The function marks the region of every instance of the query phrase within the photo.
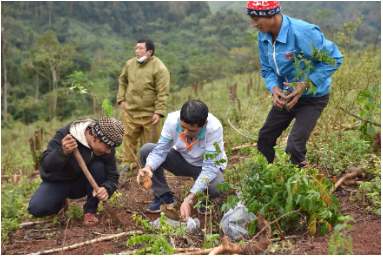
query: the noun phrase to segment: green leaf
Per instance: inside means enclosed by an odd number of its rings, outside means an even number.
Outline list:
[[[249,225],[248,226],[248,231],[249,235],[253,235],[255,231],[255,229],[257,225],[257,221],[256,219],[252,221],[251,221]]]
[[[374,136],[375,132],[376,132],[373,126],[369,124],[368,127],[368,131],[371,136]]]
[[[319,235],[321,236],[326,234],[328,230],[326,224],[327,223],[321,223],[319,227]]]
[[[363,105],[363,103],[366,99],[366,97],[361,97],[356,101],[361,105]]]
[[[374,102],[374,98],[371,96],[369,96],[368,101],[369,101],[369,105],[372,106],[373,106]]]
[[[113,108],[112,105],[110,105],[107,99],[105,99],[102,104],[102,108],[103,108],[105,112],[105,116],[109,118],[110,116],[111,118],[111,113]]]
[[[308,181],[306,177],[303,177],[303,181],[306,186],[308,186]]]

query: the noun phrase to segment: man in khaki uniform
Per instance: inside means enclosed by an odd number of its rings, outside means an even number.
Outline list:
[[[154,43],[149,39],[144,38],[137,41],[135,53],[136,57],[127,61],[119,78],[119,90],[117,96],[117,102],[122,110],[122,121],[125,128],[123,147],[123,163],[127,166],[121,170],[120,175],[130,170],[130,164],[136,167],[135,156],[137,149],[138,139],[139,137],[141,146],[149,142],[151,131],[153,126],[152,143],[157,143],[161,134],[161,118],[166,115],[167,98],[169,94],[170,75],[166,67],[159,58],[154,56],[155,48]]]

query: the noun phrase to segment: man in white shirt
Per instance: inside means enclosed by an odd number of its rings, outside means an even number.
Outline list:
[[[174,204],[173,192],[170,190],[165,178],[163,168],[177,176],[193,177],[195,183],[190,191],[188,196],[184,199],[180,209],[183,221],[186,221],[190,215],[193,203],[196,199],[196,192],[208,192],[210,199],[218,197],[223,193],[217,190],[217,185],[224,182],[222,172],[225,168],[227,164],[227,158],[224,151],[223,136],[223,129],[221,124],[218,119],[208,112],[208,108],[202,101],[196,100],[189,100],[182,106],[181,111],[177,111],[169,114],[162,130],[160,139],[157,144],[147,143],[141,148],[140,155],[141,162],[144,164],[144,168],[140,170],[137,176],[137,182],[146,172],[152,179],[152,188],[155,193],[153,203],[145,209],[147,212],[156,213],[160,213],[160,205],[164,203],[169,204]],[[206,159],[205,154],[212,154],[216,157]],[[203,207],[199,211],[204,212]],[[172,142],[175,144],[172,149]]]

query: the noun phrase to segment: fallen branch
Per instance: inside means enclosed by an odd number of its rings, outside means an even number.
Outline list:
[[[198,252],[202,250],[200,248],[196,248],[192,247],[193,248],[174,248],[174,253],[176,256],[179,252],[181,256],[182,255],[184,255],[187,253],[181,253],[187,251]],[[135,254],[138,250],[133,250],[131,251],[125,251],[115,254],[118,255],[131,255]],[[149,252],[149,250],[145,251],[148,252]]]
[[[58,252],[65,250],[69,250],[77,248],[83,246],[99,242],[109,240],[115,239],[123,236],[133,234],[133,233],[141,235],[144,232],[140,231],[131,231],[129,232],[125,232],[109,236],[95,239],[88,241],[71,245],[70,246],[52,249],[51,250],[41,251],[33,253],[27,254],[30,255],[35,255],[48,254]]]
[[[336,183],[334,188],[329,191],[330,195],[331,194],[346,180],[350,178],[353,178],[359,176],[364,172],[366,172],[366,170],[362,168],[358,169],[357,168],[354,172],[346,174],[339,179]]]
[[[20,224],[21,227],[23,227],[39,224],[44,223],[44,221],[36,221],[32,222],[25,222]]]
[[[228,118],[228,122],[231,127],[237,132],[241,135],[247,138],[248,138],[253,141],[255,142],[258,140],[253,140],[255,139],[248,137],[250,136],[247,136],[242,133],[237,129],[233,126],[229,119]]]
[[[253,147],[257,146],[257,143],[255,143],[251,145],[250,143],[246,143],[246,144],[231,148],[232,152],[234,150],[242,149],[241,148],[253,146]]]
[[[339,109],[356,118],[370,124],[381,127],[381,124],[379,123],[368,120],[366,120],[358,116],[357,116],[354,114],[340,107]]]
[[[194,251],[190,251],[183,253],[179,253],[176,255],[206,255],[210,253],[214,248],[211,248],[207,249]]]

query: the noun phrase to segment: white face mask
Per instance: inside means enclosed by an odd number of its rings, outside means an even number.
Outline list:
[[[143,56],[139,58],[136,58],[139,63],[143,63],[148,57],[147,56],[148,52],[147,51],[146,55]]]

